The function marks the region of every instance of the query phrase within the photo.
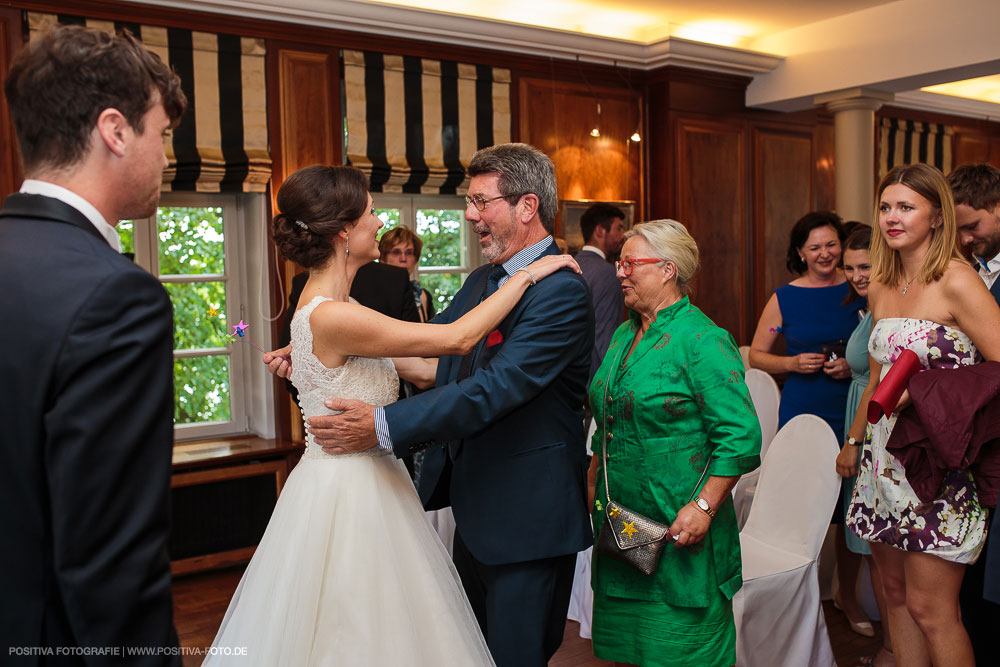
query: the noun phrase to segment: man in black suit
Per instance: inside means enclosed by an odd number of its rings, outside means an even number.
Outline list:
[[[985,283],[1000,306],[1000,170],[988,164],[961,165],[949,174],[948,180],[954,196],[959,245],[969,253]],[[1000,651],[997,647],[995,633],[1000,624],[1000,537],[996,536],[1000,528],[1000,512],[994,509],[991,527],[988,532],[982,555],[976,563],[967,568],[960,595],[963,616],[974,650],[977,664],[996,664]]]
[[[118,253],[117,221],[154,215],[164,166],[163,136],[179,119],[187,103],[176,76],[135,38],[75,26],[55,28],[27,46],[15,59],[4,85],[27,180],[0,208],[0,342],[10,353],[3,356],[0,389],[0,536],[0,587],[4,596],[0,617],[0,653],[10,660],[66,664],[112,660],[130,664],[181,664],[173,621],[168,552],[169,496],[173,438],[172,319],[170,300],[158,280]],[[134,656],[137,646],[155,655]]]

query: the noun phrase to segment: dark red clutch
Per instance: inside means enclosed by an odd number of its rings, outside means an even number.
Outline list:
[[[901,353],[890,369],[882,379],[868,404],[867,421],[872,424],[876,423],[884,416],[888,416],[893,412],[909,381],[922,367],[918,357],[912,350],[907,349]]]

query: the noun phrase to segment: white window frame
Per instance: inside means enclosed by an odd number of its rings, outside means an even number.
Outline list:
[[[373,193],[374,205],[376,209],[399,209],[399,225],[406,227],[417,235],[416,211],[420,209],[443,209],[464,211],[467,207],[463,196]],[[462,285],[473,270],[487,263],[482,253],[477,235],[471,233],[470,224],[464,220],[460,229],[463,237],[461,265],[424,267],[417,265],[415,278],[419,279],[419,275],[428,274],[460,273]]]
[[[161,208],[188,207],[196,208],[219,207],[223,209],[223,226],[225,274],[203,274],[159,275],[156,216],[134,220],[133,235],[136,264],[148,270],[164,284],[180,284],[202,282],[225,282],[227,318],[235,322],[242,319],[256,325],[251,332],[254,341],[266,349],[271,349],[270,323],[264,310],[268,305],[266,282],[266,197],[261,194],[181,193],[163,193],[159,204]],[[259,362],[260,353],[250,345],[234,343],[228,347],[173,350],[173,359],[223,355],[229,356],[229,382],[230,420],[174,425],[175,441],[189,440],[254,433],[266,438],[274,437],[273,386]]]

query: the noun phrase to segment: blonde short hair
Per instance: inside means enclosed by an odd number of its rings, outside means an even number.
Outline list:
[[[661,219],[638,224],[626,233],[626,238],[641,236],[652,247],[654,255],[666,261],[672,262],[676,268],[676,284],[683,294],[690,294],[690,281],[698,269],[699,249],[694,239],[683,224],[671,219]]]
[[[872,236],[870,258],[872,266],[872,279],[890,287],[897,286],[906,280],[899,253],[890,248],[881,232],[879,222],[881,196],[890,185],[901,184],[928,200],[932,207],[932,212],[940,215],[943,224],[931,230],[932,237],[929,249],[914,279],[925,284],[938,280],[944,273],[952,259],[963,260],[957,249],[957,230],[953,197],[944,175],[933,166],[918,163],[910,165],[901,165],[894,168],[884,177],[878,188],[873,217],[873,230],[880,230]]]

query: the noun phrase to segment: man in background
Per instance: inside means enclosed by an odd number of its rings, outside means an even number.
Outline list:
[[[591,359],[589,382],[606,354],[613,333],[624,320],[624,303],[622,289],[610,260],[619,253],[624,242],[625,226],[625,214],[617,207],[603,202],[591,206],[582,214],[580,225],[585,244],[575,256],[589,288],[595,316],[595,339]]]
[[[187,103],[177,76],[127,32],[117,36],[77,26],[54,28],[26,46],[16,57],[3,86],[16,132],[26,178],[19,192],[6,198],[0,213],[0,343],[8,352],[0,363],[0,536],[0,588],[4,596],[0,618],[0,650],[8,661],[60,663],[182,664],[173,623],[168,544],[171,461],[173,445],[173,326],[170,300],[158,280],[119,253],[117,221],[154,215],[166,160],[163,137],[179,120]],[[152,655],[134,655],[140,646]],[[16,659],[18,647],[30,654]]]

